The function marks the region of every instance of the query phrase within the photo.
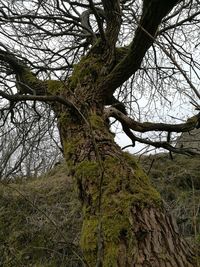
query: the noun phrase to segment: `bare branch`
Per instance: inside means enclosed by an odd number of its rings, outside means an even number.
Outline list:
[[[200,153],[196,152],[196,151],[185,148],[180,148],[172,146],[169,142],[166,142],[152,141],[147,138],[146,139],[142,138],[140,138],[132,134],[132,138],[130,139],[134,142],[137,142],[148,145],[152,146],[156,148],[162,148],[170,152],[171,152],[184,155],[191,156],[196,156],[200,157]]]
[[[187,132],[199,127],[200,119],[200,113],[188,119],[185,123],[177,124],[154,123],[150,122],[143,122],[143,123],[136,121],[133,119],[124,114],[115,108],[113,107],[109,107],[111,108],[107,108],[104,110],[105,118],[112,117],[116,119],[122,123],[122,124],[135,131],[143,133],[145,132],[154,131],[159,131],[174,132],[178,133],[183,132]]]
[[[6,99],[12,102],[29,101],[34,101],[47,102],[45,103],[51,102],[55,102],[55,101],[63,105],[70,107],[74,109],[76,109],[73,103],[70,101],[60,96],[54,96],[48,95],[50,96],[34,95],[19,95],[21,94],[10,95],[1,90],[0,91],[0,96],[1,96]]]

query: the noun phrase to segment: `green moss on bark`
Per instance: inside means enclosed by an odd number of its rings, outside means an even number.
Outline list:
[[[105,123],[102,118],[102,117],[93,112],[89,117],[89,121],[91,126],[93,130],[98,129],[105,129]]]
[[[19,80],[17,84],[18,89],[23,93],[38,94],[45,94],[58,95],[64,92],[65,88],[64,82],[58,80],[54,80],[42,81],[37,78],[32,72],[26,69],[20,74],[20,78],[17,80]]]
[[[24,79],[25,80],[30,83],[37,82],[38,82],[38,80],[36,76],[30,71],[25,69],[22,74],[22,76]]]
[[[128,247],[127,256],[131,258],[131,252],[136,241],[133,239],[132,230],[134,227],[134,222],[131,221],[131,207],[136,206],[134,205],[142,207],[161,205],[161,201],[159,193],[153,188],[148,178],[138,165],[133,157],[125,152],[120,160],[109,156],[103,163],[105,171],[102,184],[101,216],[101,220],[104,240],[104,266],[117,266],[117,261],[120,251],[120,240],[125,239]],[[79,164],[76,169],[76,177],[82,181],[82,186],[85,187],[86,193],[86,202],[83,199],[84,210],[84,222],[82,230],[81,245],[87,260],[90,264],[94,264],[94,254],[96,258],[97,244],[98,209],[99,197],[99,184],[100,174],[98,162],[92,161],[84,161]],[[113,248],[110,247],[112,243]],[[87,203],[88,198],[90,201]]]
[[[82,230],[81,234],[80,245],[81,247],[84,251],[84,255],[88,263],[93,263],[93,265],[96,261],[97,255],[97,236],[98,218],[95,216],[90,219],[85,219],[83,222]]]
[[[62,81],[54,80],[48,80],[47,83],[48,93],[54,95],[58,95],[64,92],[65,87],[63,82]]]
[[[90,55],[91,56],[84,56],[78,64],[74,64],[74,67],[72,75],[69,79],[70,83],[70,87],[72,91],[73,90],[80,84],[85,83],[86,80],[88,80],[88,76],[94,83],[96,81],[98,77],[103,65],[103,61],[100,59],[102,58],[94,57]]]

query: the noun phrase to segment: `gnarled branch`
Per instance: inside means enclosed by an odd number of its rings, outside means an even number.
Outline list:
[[[109,107],[111,108],[107,108],[104,110],[105,118],[113,117],[119,121],[124,125],[132,130],[143,133],[151,131],[159,131],[174,132],[178,133],[183,132],[187,132],[199,127],[200,117],[200,113],[188,119],[185,123],[177,124],[154,123],[150,122],[143,122],[143,123],[136,121],[133,119],[124,114],[115,108],[113,107]]]

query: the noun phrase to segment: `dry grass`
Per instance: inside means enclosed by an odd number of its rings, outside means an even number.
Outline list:
[[[49,266],[81,266],[78,256],[79,252],[78,245],[78,238],[80,231],[81,217],[79,204],[75,195],[72,180],[70,176],[68,176],[66,167],[63,165],[59,165],[52,171],[39,179],[33,180],[29,180],[23,183],[19,182],[0,186],[0,201],[1,205],[0,212],[0,266],[11,267],[33,266],[37,267],[41,266],[45,267]]]
[[[188,241],[193,246],[196,252],[198,258],[200,255],[200,158],[196,157],[190,157],[179,155],[174,155],[172,161],[168,154],[157,154],[142,158],[140,161],[145,169],[149,174],[153,182],[157,188],[160,192],[164,201],[166,207],[171,214],[175,217],[181,233]]]

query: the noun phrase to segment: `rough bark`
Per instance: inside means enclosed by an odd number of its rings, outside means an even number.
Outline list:
[[[103,102],[93,94],[100,70],[101,62],[100,58],[85,57],[68,82],[69,93],[65,90],[60,92],[63,97],[71,98],[82,114],[75,113],[71,108],[67,108],[58,103],[53,106],[58,118],[59,126],[66,162],[73,177],[82,204],[83,222],[80,244],[88,266],[116,266],[123,267],[127,266],[142,267],[146,266],[163,267],[196,266],[194,256],[184,241],[180,238],[176,228],[171,218],[164,210],[160,196],[133,157],[127,153],[122,152],[120,148],[115,144],[113,135],[109,130],[108,124],[103,117]],[[73,89],[73,94],[69,94]]]
[[[76,185],[82,205],[83,217],[83,224],[80,244],[88,266],[133,266],[142,267],[146,266],[163,267],[195,266],[194,260],[194,256],[187,246],[181,239],[171,217],[164,212],[160,196],[152,186],[148,178],[137,164],[132,156],[126,153],[122,153],[120,149],[113,141],[113,136],[108,130],[105,123],[99,115],[92,110],[87,118],[90,126],[80,123],[79,126],[72,123],[61,121],[60,126],[63,139],[64,150],[68,165],[75,180]]]

